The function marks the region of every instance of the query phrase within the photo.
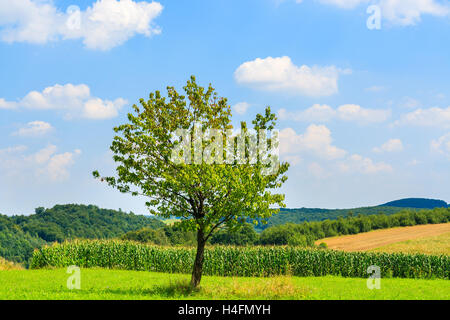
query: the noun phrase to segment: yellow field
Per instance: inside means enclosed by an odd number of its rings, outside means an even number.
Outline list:
[[[393,253],[397,252],[410,253],[420,253],[437,255],[442,254],[450,255],[450,233],[446,233],[438,236],[426,237],[413,240],[409,240],[392,244],[378,248],[369,250],[375,252],[384,252]]]
[[[378,230],[360,234],[335,237],[318,240],[316,244],[325,242],[330,249],[349,251],[372,251],[395,252],[415,252],[435,254],[450,254],[450,223],[445,224],[423,225],[408,227],[402,227],[382,230]]]

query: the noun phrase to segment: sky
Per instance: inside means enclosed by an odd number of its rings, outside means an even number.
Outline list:
[[[281,140],[280,156],[291,164],[283,190],[287,207],[347,208],[376,205],[404,197],[423,197],[450,200],[450,1],[428,0],[219,0],[164,1],[100,0],[67,1],[63,0],[0,0],[0,190],[0,212],[4,214],[32,214],[37,207],[51,207],[56,204],[79,203],[146,214],[145,199],[124,195],[92,178],[92,171],[97,170],[106,175],[113,175],[115,167],[109,147],[114,136],[113,127],[126,122],[132,106],[151,92],[173,86],[180,90],[192,74],[202,86],[212,84],[220,96],[227,97],[233,111],[233,122],[250,121],[268,105],[277,114]]]

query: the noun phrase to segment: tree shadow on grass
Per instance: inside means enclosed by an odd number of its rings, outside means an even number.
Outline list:
[[[237,279],[231,279],[227,284],[207,284],[198,288],[192,288],[189,281],[185,280],[171,281],[170,283],[162,285],[157,285],[151,288],[145,289],[136,288],[122,289],[109,289],[105,292],[116,295],[123,295],[138,296],[159,299],[194,299],[200,296],[212,299],[222,298],[223,299],[242,299],[246,300],[259,299],[281,300],[286,299],[306,299],[313,291],[309,288],[296,286],[290,277],[276,277],[264,279],[259,279],[256,281],[244,281]]]
[[[137,288],[121,289],[108,289],[104,291],[107,293],[117,295],[123,295],[144,296],[159,298],[189,298],[194,296],[201,291],[201,289],[192,287],[189,282],[185,281],[176,281],[168,284],[162,285],[158,285],[152,288],[144,289]]]

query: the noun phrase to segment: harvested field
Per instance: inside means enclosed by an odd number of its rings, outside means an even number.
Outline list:
[[[373,252],[399,253],[398,252],[410,254],[421,253],[425,254],[438,255],[443,254],[450,255],[450,233],[446,233],[441,235],[421,238],[417,239],[404,241],[384,246],[371,250]]]
[[[450,223],[443,224],[438,224],[422,225],[406,227],[401,227],[389,229],[379,230],[359,234],[328,238],[318,240],[315,244],[319,244],[323,242],[331,249],[347,251],[366,251],[401,242],[411,240],[425,238],[442,235],[450,232]]]

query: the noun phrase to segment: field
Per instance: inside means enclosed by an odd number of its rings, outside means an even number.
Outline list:
[[[438,236],[425,237],[413,240],[409,240],[391,244],[386,246],[370,250],[370,251],[375,252],[381,252],[394,253],[401,252],[410,254],[419,253],[430,254],[434,255],[443,254],[450,255],[450,233],[446,233]]]
[[[221,300],[260,299],[337,299],[374,299],[378,300],[413,299],[450,299],[450,287],[447,280],[382,279],[380,290],[369,290],[365,279],[346,278],[330,276],[324,277],[288,277],[256,278],[216,277],[204,277],[199,291],[191,292],[185,288],[189,280],[189,275],[101,269],[96,269],[81,269],[81,290],[68,290],[66,284],[69,276],[64,269],[18,270],[0,271],[0,299],[72,299],[76,300],[91,299],[112,299],[119,300],[142,299],[156,300],[183,299],[217,299]]]
[[[437,224],[421,225],[406,227],[402,227],[380,230],[372,231],[365,233],[322,239],[317,241],[316,244],[319,244],[323,242],[327,244],[328,248],[337,250],[341,250],[350,252],[355,251],[368,251],[407,241],[417,241],[414,243],[420,243],[422,239],[428,239],[431,237],[443,236],[445,240],[445,234],[450,234],[450,223],[446,223],[442,224]],[[442,250],[448,250],[448,242],[444,241],[440,243],[443,247],[434,250],[439,254],[443,253]],[[420,250],[414,250],[411,252],[420,253],[427,253]],[[401,250],[397,250],[389,251],[389,248],[386,252],[404,252]]]
[[[337,276],[367,278],[367,267],[375,265],[379,267],[383,277],[404,278],[439,279],[450,279],[450,257],[443,255],[439,256],[418,254],[348,252],[332,250],[309,249],[300,247],[279,246],[273,247],[234,247],[210,246],[205,249],[205,261],[203,269],[205,275],[215,276],[260,277],[287,275],[302,277],[316,277],[332,275]],[[73,265],[85,268],[101,267],[100,268],[187,274],[191,273],[195,257],[195,248],[167,247],[149,245],[126,241],[75,241],[56,244],[35,251],[30,264],[31,269],[39,269],[49,267],[67,267]]]

